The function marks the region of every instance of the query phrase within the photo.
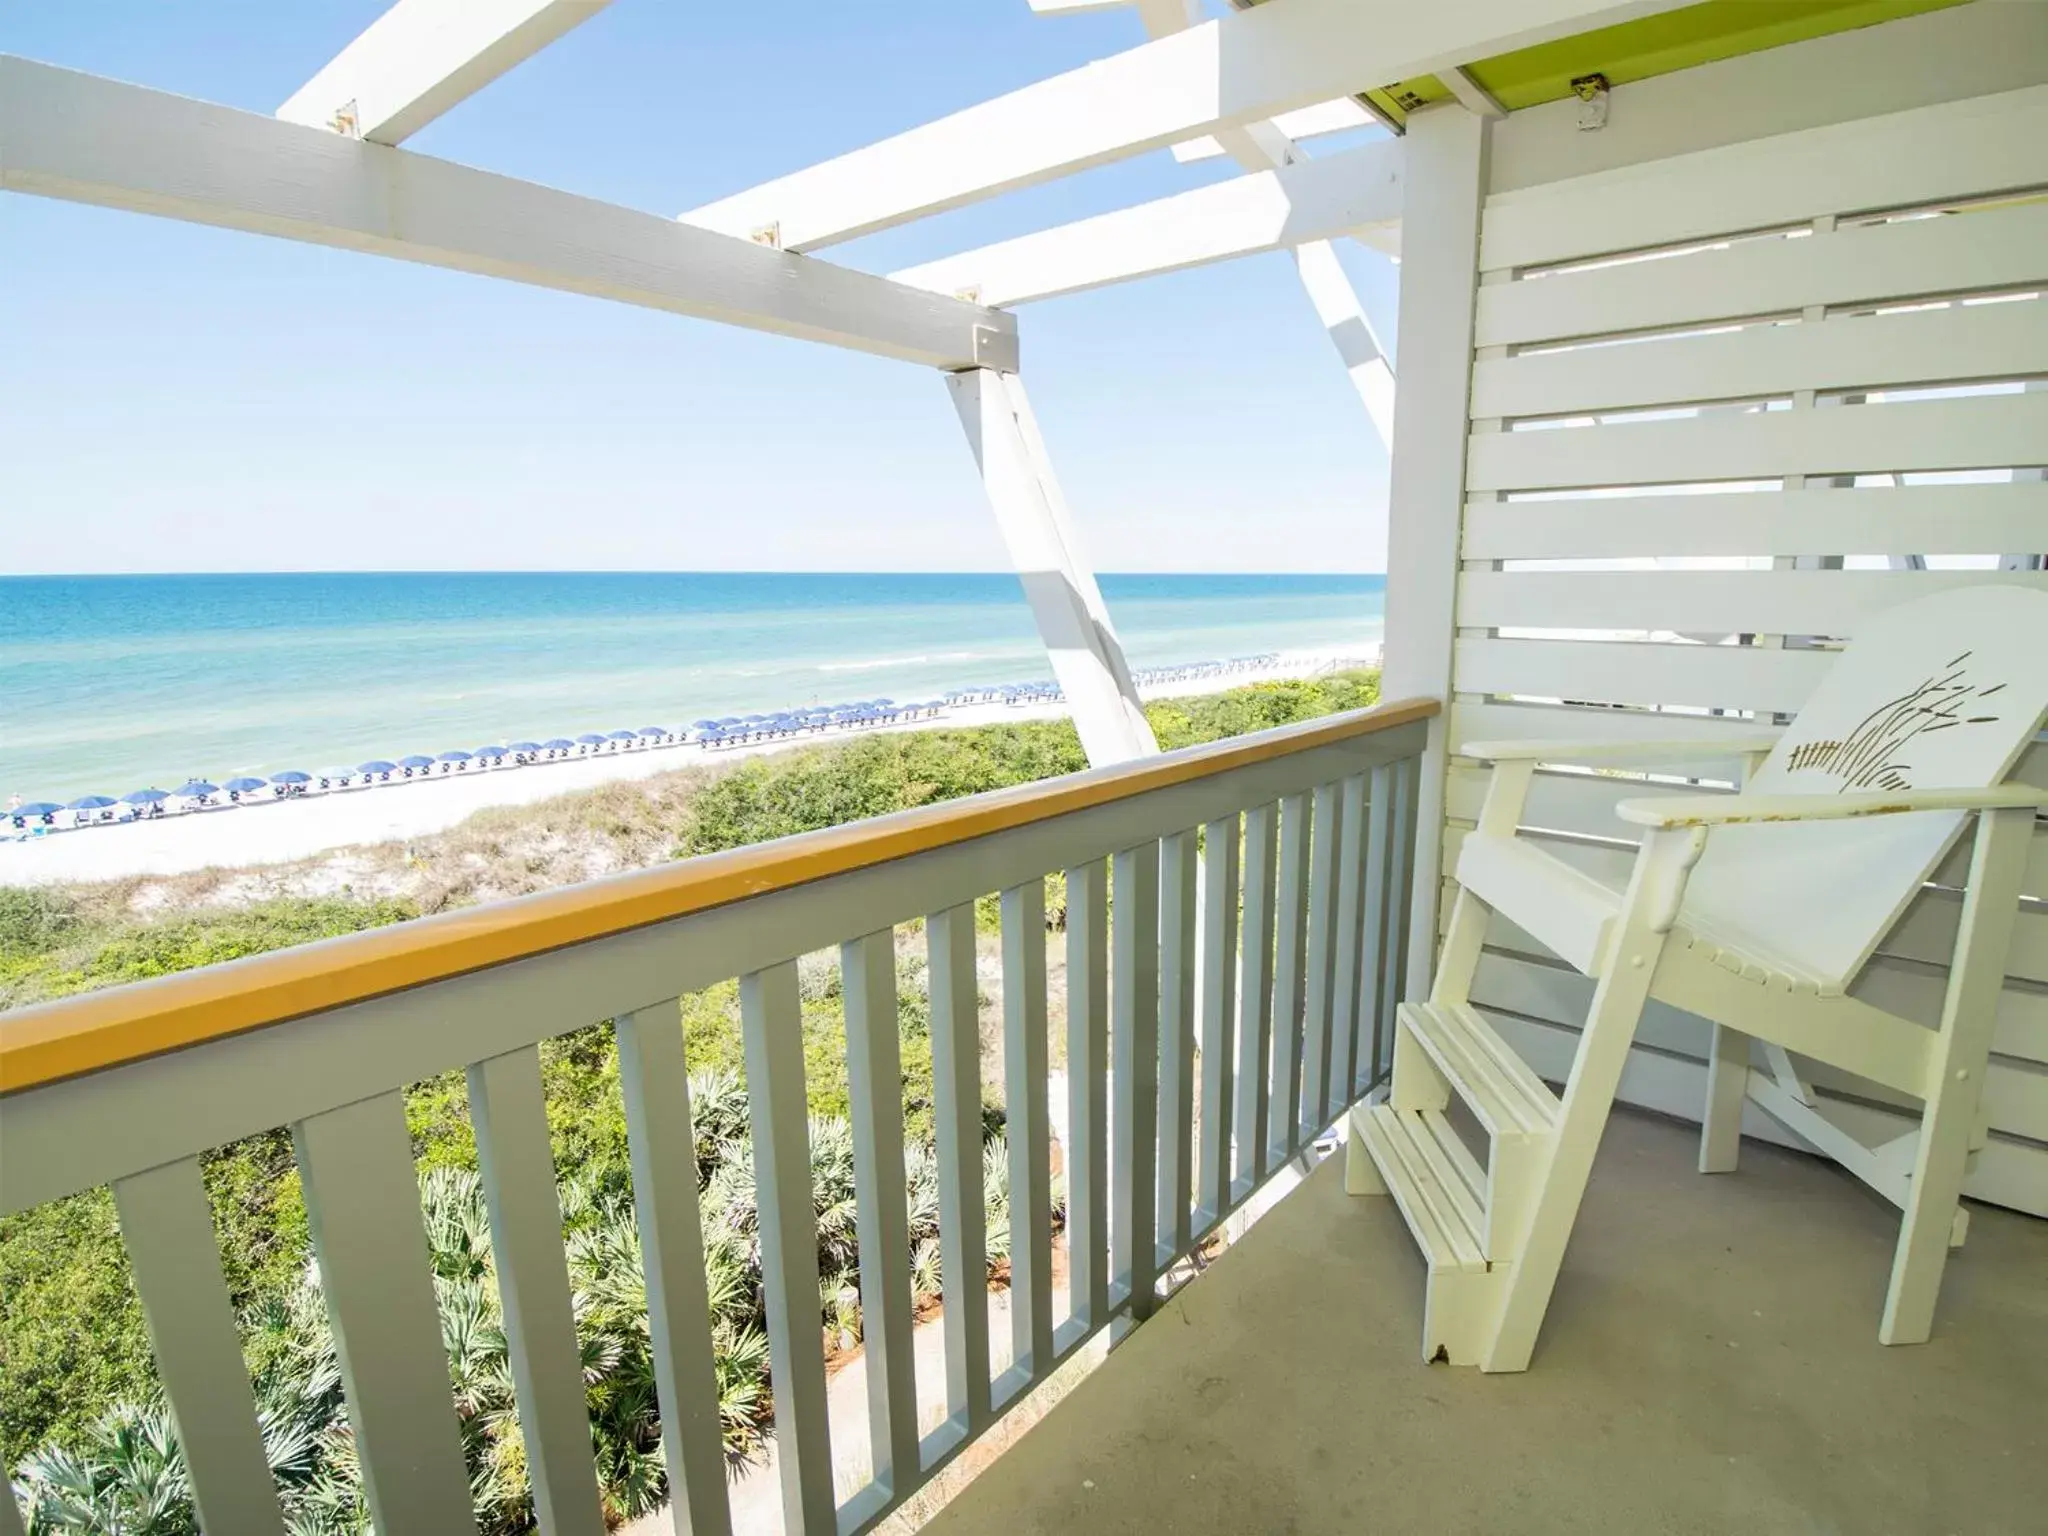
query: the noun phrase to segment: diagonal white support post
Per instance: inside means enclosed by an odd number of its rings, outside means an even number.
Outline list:
[[[1092,572],[1080,557],[1065,504],[1018,376],[990,369],[973,369],[948,374],[948,386],[981,471],[987,493],[1091,765],[1098,766],[1155,754],[1159,749],[1146,721],[1122,649]]]
[[[1298,246],[1293,253],[1298,275],[1357,392],[1383,446],[1391,453],[1394,441],[1395,380],[1370,321],[1329,240],[1321,240]]]

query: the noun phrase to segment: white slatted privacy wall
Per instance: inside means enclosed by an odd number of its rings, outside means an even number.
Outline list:
[[[2048,587],[2048,213],[2048,87],[2036,87],[1771,137],[1491,196],[1483,219],[1450,739],[1730,737],[1783,723],[1869,615],[1934,589],[1992,581]],[[1967,1189],[1972,1195],[2048,1216],[2048,829],[2037,835],[1985,1092],[1991,1136]],[[1563,1077],[1593,984],[1554,962],[1535,940],[1498,920],[1474,993],[1541,1073]],[[1620,798],[1699,784],[1597,773],[1559,762],[1538,775],[1526,825],[1565,856],[1625,879],[1634,841],[1612,812]],[[1880,1005],[1932,1021],[1958,916],[1960,856],[1951,857],[1880,948],[1858,990]],[[1653,1003],[1622,1089],[1625,1099],[1697,1119],[1709,1036],[1699,1019]],[[1888,1090],[1811,1066],[1813,1087],[1837,1122],[1865,1139],[1907,1129]],[[1486,771],[1454,757],[1447,790],[1446,869],[1478,809]],[[1681,765],[1677,772],[1732,786],[1734,761]],[[2018,770],[2028,782],[2048,782],[2048,744],[2035,743]],[[1788,1139],[1752,1106],[1749,1131]]]

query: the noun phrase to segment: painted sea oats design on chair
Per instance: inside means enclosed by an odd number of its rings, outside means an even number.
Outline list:
[[[1904,790],[1912,788],[1912,765],[1902,759],[1908,744],[1929,733],[1964,726],[1996,723],[1997,715],[1964,715],[1963,709],[1991,698],[2005,688],[2003,681],[1984,688],[1966,679],[1972,652],[1966,651],[1946,664],[1942,675],[1929,677],[1907,693],[1878,707],[1844,738],[1805,742],[1794,749],[1787,763],[1791,770],[1813,769],[1842,779],[1841,792],[1857,789]]]

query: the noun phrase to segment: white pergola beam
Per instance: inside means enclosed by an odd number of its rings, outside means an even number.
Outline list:
[[[1378,121],[1352,97],[1348,96],[1277,115],[1272,124],[1290,140],[1297,141],[1372,126]],[[1214,135],[1205,135],[1173,146],[1172,154],[1181,163],[1193,163],[1223,155],[1228,151]]]
[[[1397,222],[1401,214],[1403,149],[1398,141],[1386,141],[1317,160],[1306,160],[973,250],[891,274],[895,281],[993,306],[1009,306],[1342,235],[1359,228]]]
[[[611,0],[399,0],[277,110],[279,119],[334,130],[387,146],[396,145],[609,4]]]
[[[1327,234],[1312,237],[1304,232],[1293,244],[1292,254],[1299,279],[1359,396],[1383,448],[1391,449],[1394,396],[1393,375],[1366,312]],[[1292,165],[1299,157],[1288,125],[1325,131],[1361,126],[1370,118],[1354,99],[1346,97],[1269,120],[1220,129],[1204,141],[1232,158],[1243,171],[1255,174]],[[1389,254],[1398,244],[1398,225],[1392,219],[1369,225],[1355,224],[1346,231]],[[1187,25],[1172,12],[1144,11],[1147,30],[1157,38]],[[1241,11],[1253,0],[1232,0]]]
[[[1118,54],[687,213],[688,222],[746,237],[770,233],[786,249],[815,249],[999,193],[1351,93],[1365,87],[1678,7],[1684,0],[1438,0],[1426,5],[1367,5],[1354,0],[1272,0]]]
[[[17,58],[0,56],[0,189],[149,213],[481,274],[820,342],[946,369],[1017,365],[1014,318],[887,280],[569,193],[263,116]]]

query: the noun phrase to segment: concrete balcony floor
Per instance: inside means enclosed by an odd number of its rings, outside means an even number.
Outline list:
[[[1875,1338],[1898,1216],[1828,1163],[1749,1142],[1738,1174],[1704,1178],[1693,1171],[1696,1129],[1625,1111],[1612,1120],[1531,1371],[1502,1377],[1420,1361],[1421,1263],[1390,1200],[1347,1197],[1333,1157],[959,1495],[926,1529],[931,1535],[1090,1536],[1094,1533],[1652,1532],[2004,1533],[2041,1532],[2048,1507],[2048,1223],[1975,1206],[1967,1247],[1951,1257],[1932,1343],[1886,1350]]]

